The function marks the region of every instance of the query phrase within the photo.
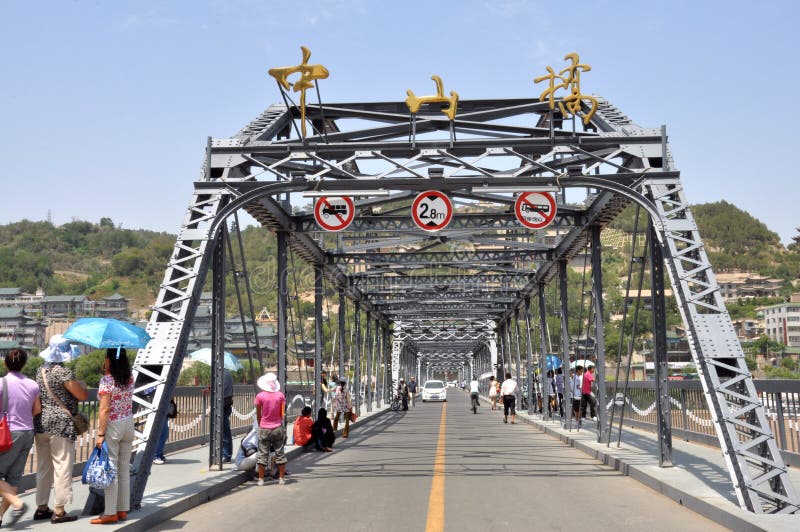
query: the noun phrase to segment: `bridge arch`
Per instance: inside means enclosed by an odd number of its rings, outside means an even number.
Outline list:
[[[644,208],[652,223],[650,257],[653,283],[661,464],[668,465],[672,456],[664,342],[664,272],[669,277],[703,382],[706,397],[741,505],[755,512],[795,511],[800,508],[739,347],[671,157],[665,128],[641,128],[606,100],[597,97],[597,112],[585,125],[575,124],[537,99],[459,101],[459,114],[453,122],[439,117],[436,110],[419,112],[410,136],[408,116],[401,102],[366,102],[322,105],[302,111],[318,132],[302,139],[292,135],[301,112],[295,107],[271,106],[232,138],[211,140],[148,327],[155,341],[137,356],[135,371],[139,421],[133,499],[142,495],[154,449],[151,434],[164,418],[167,398],[176,382],[191,323],[207,273],[212,272],[217,313],[224,315],[225,244],[228,218],[243,209],[278,236],[278,374],[284,383],[286,366],[287,248],[315,267],[315,294],[321,294],[325,280],[339,293],[341,318],[346,299],[353,303],[356,358],[365,349],[366,382],[379,370],[377,398],[367,384],[363,400],[367,409],[389,398],[389,377],[421,372],[421,368],[452,367],[461,373],[513,371],[527,383],[528,403],[533,410],[534,360],[544,375],[547,353],[558,352],[566,359],[579,353],[570,345],[566,283],[567,263],[584,252],[591,260],[596,363],[601,380],[605,363],[600,233],[632,202]],[[314,223],[313,213],[293,210],[288,194],[301,193],[360,196],[352,226],[338,234],[326,233]],[[532,231],[520,226],[513,213],[514,192],[557,187],[557,213],[550,227]],[[450,225],[431,233],[416,227],[407,211],[415,193],[430,189],[452,195],[456,203]],[[558,310],[561,345],[551,346],[547,312]],[[544,289],[558,279],[558,308],[548,310]],[[215,321],[214,349],[220,356],[224,348],[223,323]],[[216,364],[214,413],[220,414],[221,364]],[[605,408],[601,408],[599,439],[609,436]],[[321,342],[315,341],[315,379],[319,379]],[[361,387],[361,362],[355,368],[353,386]],[[315,315],[318,339],[322,305],[316,300]],[[366,316],[367,338],[361,338],[361,313]],[[346,337],[339,319],[340,355]],[[156,385],[156,395],[147,398],[143,391]],[[218,440],[212,430],[212,462]],[[570,196],[585,190],[584,198]]]

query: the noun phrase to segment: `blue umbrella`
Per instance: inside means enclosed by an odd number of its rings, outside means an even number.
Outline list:
[[[563,366],[563,363],[561,359],[555,355],[550,354],[546,356],[546,366],[547,370],[554,370],[559,368]]]
[[[106,318],[80,318],[63,334],[64,338],[97,348],[132,348],[137,349],[145,347],[151,338],[145,330],[129,323],[114,319]]]
[[[189,354],[189,358],[194,361],[202,363],[210,366],[212,361],[212,350],[209,348],[202,348]],[[243,369],[243,366],[239,360],[232,354],[226,351],[224,353],[224,368],[233,371]]]

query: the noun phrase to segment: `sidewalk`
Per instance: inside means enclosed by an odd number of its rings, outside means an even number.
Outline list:
[[[112,525],[96,526],[97,530],[146,531],[160,523],[223,494],[248,481],[250,477],[248,473],[237,470],[234,463],[224,464],[221,472],[218,467],[208,468],[208,445],[168,455],[166,465],[152,465],[151,473],[142,502],[141,509],[130,512],[127,521]],[[34,488],[20,496],[28,506],[28,512],[15,524],[15,529],[58,531],[84,531],[93,527],[88,521],[97,515],[80,516],[76,522],[59,524],[56,528],[47,520],[33,522],[32,517],[36,507]],[[80,515],[90,490],[77,479],[73,483],[73,503],[66,508],[71,515]],[[356,431],[389,409],[385,406],[370,413],[362,413],[352,428]],[[287,456],[290,461],[304,451],[300,447],[287,445]],[[234,438],[234,446],[238,446],[242,438]],[[292,430],[293,424],[289,424],[288,431]]]
[[[560,420],[543,421],[540,414],[530,416],[526,413],[518,413],[518,420],[531,424],[566,443],[586,453],[607,465],[644,484],[665,496],[721,525],[734,530],[767,530],[771,532],[800,530],[800,515],[767,515],[755,514],[742,510],[739,506],[722,452],[717,448],[700,445],[673,438],[673,466],[668,468],[659,467],[656,434],[626,427],[623,431],[621,447],[617,448],[617,427],[613,432],[611,445],[597,443],[597,434],[592,426],[596,424],[590,421],[579,431],[575,429],[568,431],[561,428]],[[800,470],[790,468],[790,478],[796,492],[800,489]]]

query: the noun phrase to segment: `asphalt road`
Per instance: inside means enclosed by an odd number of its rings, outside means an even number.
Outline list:
[[[153,530],[234,531],[277,529],[281,531],[470,531],[495,532],[509,528],[585,532],[597,530],[694,531],[722,530],[717,525],[564,444],[524,424],[503,424],[501,413],[483,405],[475,415],[468,408],[468,397],[459,390],[450,388],[447,403],[421,403],[407,412],[387,413],[364,427],[354,424],[349,440],[337,440],[334,453],[308,453],[288,464],[291,475],[283,487],[272,482],[262,487],[249,484],[167,521]]]

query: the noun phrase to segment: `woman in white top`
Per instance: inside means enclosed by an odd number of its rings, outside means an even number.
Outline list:
[[[492,408],[490,409],[494,410],[496,409],[497,397],[497,390],[495,378],[494,376],[489,376],[489,389],[488,393]]]

